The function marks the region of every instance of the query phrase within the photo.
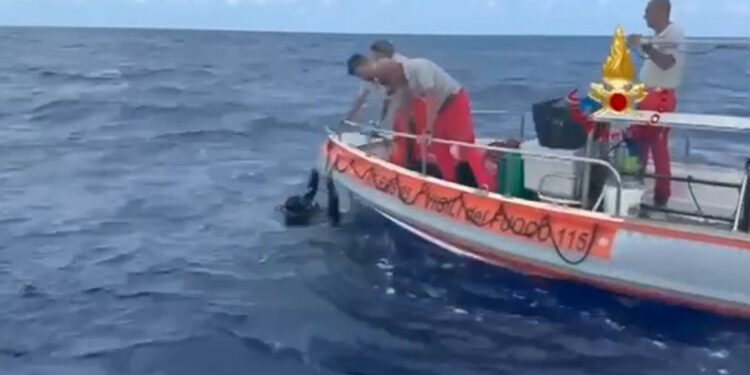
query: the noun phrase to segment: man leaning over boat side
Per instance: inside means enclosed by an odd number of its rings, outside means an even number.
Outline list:
[[[404,99],[406,89],[402,88],[395,90],[388,96],[388,89],[384,88],[387,97],[396,99],[383,104],[388,105],[388,109],[384,108],[381,117],[385,117],[386,110],[389,113],[387,126],[396,132],[416,134],[414,122],[410,114],[401,114],[397,116],[395,113]],[[350,75],[357,76],[365,82],[372,82],[373,85],[380,87],[380,81],[375,77],[368,74],[374,70],[376,62],[375,58],[368,58],[360,54],[354,54],[347,60],[347,68]],[[414,140],[398,136],[393,138],[391,151],[389,161],[398,165],[408,168],[410,167],[410,163],[414,158],[414,152],[416,148]]]
[[[365,61],[374,63],[385,58],[401,61],[407,58],[396,52],[394,45],[389,41],[381,39],[372,43],[370,47],[370,59],[360,55]],[[353,103],[351,108],[346,117],[346,121],[354,121],[359,113],[367,98],[371,92],[385,93],[385,89],[376,82],[369,80],[364,80],[361,86],[358,94]],[[388,107],[392,97],[388,95],[383,95],[385,96],[380,118],[381,122],[389,123],[392,114]],[[356,75],[356,71],[349,69],[349,75]]]
[[[396,52],[395,48],[391,42],[383,39],[375,41],[370,48],[372,57],[376,62],[385,59],[391,59],[399,62],[407,60],[405,56]],[[390,104],[394,102],[397,103],[401,101],[401,97],[404,93],[404,90],[397,90],[391,94],[386,93],[382,108],[380,120],[383,123],[392,126],[395,105]]]
[[[644,54],[646,59],[640,71],[639,80],[647,86],[648,96],[639,104],[639,109],[663,112],[675,112],[677,101],[676,90],[681,83],[685,56],[679,49],[685,38],[682,29],[670,19],[671,5],[669,0],[649,0],[644,16],[648,27],[654,31],[654,35],[651,39],[654,43],[645,42],[641,35],[636,34],[629,36],[628,43],[631,48],[639,48]],[[671,168],[668,141],[670,128],[665,126],[655,126],[633,125],[631,129],[631,136],[637,141],[641,148],[643,168],[647,165],[649,153],[653,155],[655,175],[665,177],[656,179],[654,194],[654,204],[658,206],[665,206],[671,194]]]
[[[468,92],[451,76],[431,60],[420,58],[409,58],[404,60],[383,59],[376,64],[362,64],[357,67],[358,74],[365,79],[373,79],[385,85],[391,94],[399,90],[404,90],[396,109],[398,119],[393,122],[414,120],[415,126],[414,133],[420,135],[420,143],[425,143],[429,137],[468,143],[474,143],[475,137],[471,115],[471,106]],[[437,164],[441,178],[456,182],[456,169],[459,159],[468,162],[479,185],[492,186],[492,178],[485,170],[477,149],[455,148],[457,152],[452,152],[449,144],[432,142],[428,148],[427,161]],[[418,147],[415,151],[419,159],[423,158]]]

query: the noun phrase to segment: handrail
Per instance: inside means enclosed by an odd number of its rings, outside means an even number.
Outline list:
[[[744,203],[748,182],[748,174],[750,174],[750,162],[746,163],[745,173],[743,177],[743,181],[741,185],[738,201],[737,203],[735,217],[733,221],[733,231],[738,231],[740,219],[743,214],[743,209]],[[750,214],[750,213],[744,212],[744,216]]]
[[[684,129],[697,131],[726,132],[741,132],[750,130],[750,117],[707,114],[684,113],[674,112],[662,112],[646,110],[634,110],[626,113],[602,112],[595,112],[592,116],[593,120],[613,124],[617,127],[627,127],[633,124]]]
[[[471,113],[473,115],[509,115],[512,113],[506,110],[472,110]]]
[[[512,153],[529,156],[533,158],[548,159],[554,160],[580,162],[599,165],[604,167],[610,171],[614,177],[616,182],[617,192],[615,208],[615,216],[619,216],[620,211],[622,187],[622,180],[618,171],[609,163],[599,159],[575,156],[548,154],[503,147],[491,146],[473,143],[468,143],[438,138],[429,137],[428,144],[432,142],[459,146],[471,148]],[[347,120],[342,121],[342,123],[357,128],[364,129],[376,134],[383,134],[417,140],[419,136],[407,133],[397,132],[390,130],[381,129]],[[339,135],[327,126],[326,129],[331,135]]]

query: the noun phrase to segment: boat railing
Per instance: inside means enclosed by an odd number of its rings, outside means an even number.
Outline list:
[[[644,124],[651,126],[674,128],[692,131],[709,132],[741,133],[750,131],[750,117],[689,113],[664,113],[652,111],[636,110],[621,114],[604,112],[594,114],[593,119],[606,123],[615,128],[625,128],[634,124]],[[742,221],[743,215],[750,215],[748,204],[748,180],[750,176],[750,164],[746,164],[741,183],[731,183],[694,178],[691,176],[683,177],[665,176],[645,174],[645,177],[656,178],[666,178],[672,181],[687,182],[696,207],[700,212],[700,208],[690,186],[693,183],[725,188],[738,189],[739,194],[734,213],[731,218],[708,215],[701,212],[697,214],[664,208],[649,207],[660,211],[715,220],[731,223],[733,232],[739,230],[748,231],[746,220]],[[686,157],[690,149],[689,138],[685,138],[689,141],[686,145]]]
[[[430,137],[420,144],[424,155],[429,143],[435,143],[451,145],[488,151],[496,151],[504,154],[511,154],[522,155],[531,158],[562,161],[565,162],[579,162],[589,166],[594,165],[600,166],[607,170],[613,178],[616,190],[615,208],[615,212],[614,216],[620,216],[620,212],[622,187],[622,179],[620,173],[607,161],[601,159],[571,155],[564,155],[533,151],[507,147],[493,146],[476,143],[469,143],[438,138]],[[417,135],[384,129],[376,126],[346,120],[341,123],[361,130],[367,137],[368,146],[372,138],[385,136],[398,137],[416,140],[423,138]],[[325,127],[328,133],[337,136],[341,139],[341,131],[335,131],[329,127]],[[425,158],[422,158],[421,173],[426,176],[427,164]],[[602,201],[603,191],[596,204],[591,207],[592,212],[597,210]],[[585,189],[585,184],[587,184],[588,176],[584,176],[584,187],[583,191],[587,194],[587,189]],[[586,209],[585,198],[580,203],[582,208]],[[505,114],[505,112],[498,111],[491,114]],[[585,172],[590,168],[584,168]]]
[[[737,231],[739,229],[746,232],[750,231],[747,215],[750,215],[750,205],[748,200],[750,200],[748,188],[748,184],[750,180],[750,160],[747,160],[745,166],[745,170],[735,211],[735,215],[733,225],[733,231]],[[742,220],[743,216],[744,211],[744,220]]]

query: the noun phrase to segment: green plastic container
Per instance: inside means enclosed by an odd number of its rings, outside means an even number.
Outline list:
[[[504,153],[502,157],[499,158],[498,165],[499,172],[498,175],[498,183],[499,193],[503,195],[527,199],[529,195],[524,186],[524,163],[521,155],[514,153]]]
[[[640,165],[640,161],[639,157],[635,156],[628,156],[625,157],[621,166],[622,173],[631,174],[635,174],[639,172],[641,167]]]

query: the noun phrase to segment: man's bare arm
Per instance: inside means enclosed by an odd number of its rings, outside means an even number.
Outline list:
[[[427,132],[432,136],[434,135],[435,121],[437,117],[439,106],[442,104],[439,100],[439,96],[434,94],[430,93],[424,96],[423,97],[427,104],[427,128]]]
[[[391,100],[390,98],[386,98],[383,103],[380,119],[380,122],[384,121],[389,109],[389,107],[391,104]]]
[[[353,121],[356,117],[365,101],[368,94],[368,91],[364,91],[360,93],[359,94],[353,104],[352,108],[348,114],[346,118],[347,121]]]
[[[643,50],[653,62],[663,70],[667,70],[671,68],[676,63],[676,59],[672,54],[661,52],[656,49],[650,44],[644,44],[642,47]]]

